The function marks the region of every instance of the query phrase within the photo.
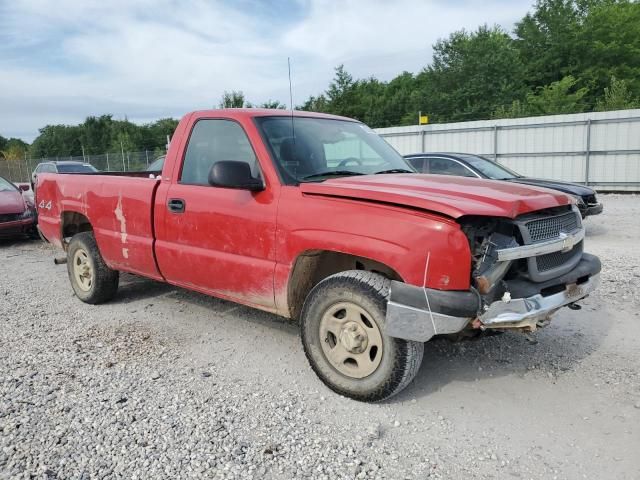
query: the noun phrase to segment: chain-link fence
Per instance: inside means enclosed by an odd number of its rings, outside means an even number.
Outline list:
[[[95,155],[73,156],[59,156],[33,159],[27,156],[21,159],[14,159],[8,160],[4,158],[0,157],[0,176],[4,177],[13,182],[29,182],[32,174],[38,164],[45,162],[58,161],[74,161],[90,164],[100,171],[113,171],[117,172],[130,171],[144,171],[156,159],[160,156],[166,154],[164,149],[149,150],[132,152],[107,153]]]

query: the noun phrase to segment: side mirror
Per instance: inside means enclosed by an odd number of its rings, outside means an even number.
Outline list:
[[[30,190],[30,186],[26,184],[22,184],[18,185],[19,190],[23,192],[28,192]]]
[[[251,169],[248,163],[240,161],[217,161],[211,168],[208,179],[210,185],[219,187],[241,189],[253,191],[260,191],[265,189],[263,182],[259,179],[253,177],[251,173]]]

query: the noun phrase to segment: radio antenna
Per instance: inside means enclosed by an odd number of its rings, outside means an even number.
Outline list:
[[[292,92],[291,70],[291,66],[290,57],[287,57],[288,67],[289,90],[290,96],[290,103],[291,123],[292,135],[294,146],[295,144],[295,133],[294,120],[294,116],[293,112],[294,112]]]

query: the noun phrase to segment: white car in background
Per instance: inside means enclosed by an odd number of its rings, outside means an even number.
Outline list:
[[[31,177],[31,187],[34,192],[37,179],[37,175],[40,173],[94,173],[99,171],[90,164],[76,161],[51,161],[49,162],[45,162],[38,164]]]

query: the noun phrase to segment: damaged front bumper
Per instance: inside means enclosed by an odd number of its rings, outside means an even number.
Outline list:
[[[506,281],[507,290],[514,298],[509,299],[508,295],[487,305],[476,291],[441,291],[409,285],[401,282],[393,281],[387,308],[385,332],[392,337],[424,342],[437,335],[458,333],[466,328],[514,329],[533,330],[539,325],[544,324],[555,311],[562,307],[573,303],[585,297],[597,288],[601,266],[599,259],[593,255],[583,254],[582,260],[571,271],[555,279],[540,283],[521,280]]]

